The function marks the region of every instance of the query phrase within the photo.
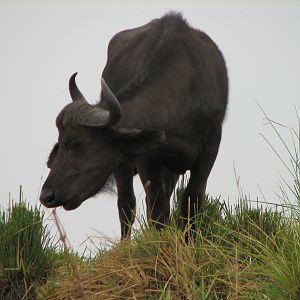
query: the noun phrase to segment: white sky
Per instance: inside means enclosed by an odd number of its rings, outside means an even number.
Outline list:
[[[254,198],[260,196],[259,185],[267,201],[278,202],[274,192],[278,192],[279,172],[285,174],[281,164],[259,134],[263,132],[284,156],[269,126],[264,125],[263,116],[255,101],[256,99],[272,119],[292,127],[297,127],[295,105],[300,110],[299,72],[300,68],[300,1],[294,1],[112,1],[0,1],[0,59],[1,107],[0,130],[1,143],[0,150],[0,205],[7,208],[9,192],[14,199],[18,199],[18,185],[23,184],[25,198],[32,203],[38,203],[39,185],[47,177],[48,171],[45,165],[49,151],[58,138],[54,120],[62,107],[70,101],[68,90],[68,79],[73,72],[78,71],[78,85],[92,104],[96,102],[100,92],[100,77],[106,61],[106,51],[109,40],[118,31],[142,25],[154,18],[161,16],[170,9],[181,11],[192,26],[201,29],[210,35],[220,47],[227,61],[230,83],[230,101],[219,155],[210,177],[207,192],[233,202],[237,199],[238,194],[233,165],[233,160],[244,192]],[[115,197],[103,195],[95,199],[87,200],[81,207],[72,212],[58,211],[72,244],[76,247],[89,235],[94,235],[96,230],[110,237],[119,236],[119,225]],[[143,206],[143,194],[136,178],[138,208]]]

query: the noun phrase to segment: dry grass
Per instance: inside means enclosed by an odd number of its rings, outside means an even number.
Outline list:
[[[212,242],[199,235],[196,242],[185,243],[183,233],[170,228],[160,233],[150,230],[146,231],[131,242],[127,240],[116,245],[109,251],[88,263],[79,262],[76,266],[78,274],[80,274],[80,287],[77,283],[77,278],[68,266],[64,267],[57,271],[57,276],[44,287],[41,293],[41,299],[249,299],[247,295],[257,290],[258,285],[256,281],[257,275],[252,269],[252,262],[250,258],[243,258],[238,241],[234,247],[233,242],[225,243],[220,239],[221,243]]]

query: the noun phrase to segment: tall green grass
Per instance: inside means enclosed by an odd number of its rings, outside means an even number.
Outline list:
[[[1,209],[0,216],[0,299],[35,299],[35,285],[44,283],[51,272],[55,261],[54,258],[58,249],[55,245],[53,236],[51,236],[48,226],[43,224],[43,219],[44,215],[38,207],[34,207],[28,204],[23,200],[21,186],[20,189],[19,201],[15,202],[11,201],[8,210]]]

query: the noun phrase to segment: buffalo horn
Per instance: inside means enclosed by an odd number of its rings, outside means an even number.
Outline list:
[[[118,100],[114,94],[106,83],[103,77],[101,80],[101,83],[103,96],[108,106],[110,114],[109,115],[109,120],[108,125],[112,125],[116,123],[120,120],[121,116],[121,108],[120,104]]]
[[[69,82],[69,91],[73,102],[79,101],[83,102],[87,102],[87,101],[77,86],[75,78],[76,78],[77,72],[70,77]]]
[[[90,105],[86,106],[85,112],[80,115],[77,120],[79,124],[84,126],[99,127],[104,127],[115,124],[120,120],[121,114],[121,108],[119,102],[114,94],[108,86],[102,77],[101,82],[103,98],[104,102],[106,105],[105,109],[96,105],[94,106]],[[70,81],[71,83],[71,78],[75,83],[75,78],[76,74],[71,77]],[[76,86],[76,95],[79,92],[82,97],[83,97]],[[75,101],[77,101],[77,96],[75,100],[74,100],[72,96],[73,101]]]

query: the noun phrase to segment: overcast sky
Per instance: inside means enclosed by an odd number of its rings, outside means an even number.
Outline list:
[[[239,197],[234,172],[234,163],[243,191],[254,199],[261,196],[260,188],[268,202],[279,202],[274,192],[278,192],[279,172],[285,175],[283,167],[259,134],[264,133],[284,155],[269,126],[265,124],[263,115],[256,103],[257,100],[271,118],[290,127],[297,127],[295,107],[300,110],[300,86],[299,82],[300,58],[300,1],[125,1],[11,1],[0,0],[0,61],[1,107],[0,130],[1,143],[0,152],[0,203],[2,207],[8,207],[9,192],[12,198],[18,199],[18,185],[23,184],[25,198],[31,203],[37,203],[40,184],[44,181],[48,173],[45,163],[49,152],[57,139],[55,120],[57,113],[71,100],[68,91],[68,79],[72,73],[78,71],[78,85],[92,104],[99,99],[101,74],[106,61],[106,53],[109,40],[118,31],[142,25],[172,9],[181,11],[191,25],[204,31],[218,44],[226,59],[230,82],[230,100],[219,154],[209,180],[207,193],[234,202]],[[115,196],[103,195],[89,200],[73,212],[58,211],[72,244],[76,249],[85,238],[99,232],[110,237],[118,237],[120,233]],[[144,197],[137,177],[136,192],[139,210],[144,206]],[[282,134],[289,135],[286,129]]]

